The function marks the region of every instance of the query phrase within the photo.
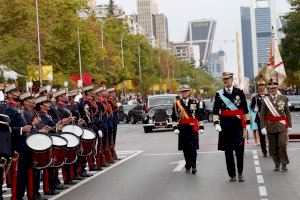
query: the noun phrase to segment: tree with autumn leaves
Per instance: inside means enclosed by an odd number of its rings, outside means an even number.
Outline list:
[[[142,35],[135,35],[128,33],[124,35],[124,68],[122,67],[120,42],[122,33],[129,28],[122,20],[110,13],[103,22],[99,21],[89,9],[84,0],[43,0],[39,2],[39,10],[41,45],[42,65],[52,65],[54,70],[53,85],[63,85],[63,81],[71,81],[71,75],[79,73],[78,44],[78,38],[80,41],[83,72],[89,73],[97,80],[104,80],[106,84],[110,86],[122,83],[126,80],[130,80],[135,86],[131,89],[146,92],[152,92],[155,85],[160,85],[158,92],[175,91],[180,83],[187,83],[196,89],[200,89],[201,85],[213,85],[208,90],[214,89],[213,83],[214,81],[204,70],[195,70],[191,64],[173,56],[163,49],[157,48],[153,48]],[[31,0],[0,0],[0,63],[17,72],[24,75],[28,75],[27,66],[37,65],[37,40],[35,6],[35,1]],[[142,82],[141,85],[139,79],[138,56],[138,45],[141,40],[141,54]],[[103,37],[104,45],[101,44],[101,27],[103,27]],[[114,8],[113,1],[110,1],[109,8]],[[83,11],[87,17],[79,17]],[[187,81],[179,81],[184,77]],[[104,21],[108,21],[103,25]]]

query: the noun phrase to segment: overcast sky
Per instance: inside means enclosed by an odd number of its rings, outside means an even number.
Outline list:
[[[225,40],[234,40],[236,28],[240,28],[240,6],[250,6],[250,0],[156,0],[159,12],[163,13],[167,16],[169,23],[169,31],[170,41],[178,42],[183,41],[187,30],[188,21],[199,19],[213,19],[217,20],[217,26],[215,36],[214,50],[219,50],[220,48],[225,51],[227,59],[228,70],[235,71],[237,70],[232,67],[237,64],[236,57],[236,53],[235,44],[230,42],[222,42]],[[123,8],[127,14],[137,13],[137,9],[136,0],[115,0],[115,2]],[[277,15],[289,11],[289,5],[286,0],[276,0]],[[109,0],[97,0],[97,3],[107,3]]]

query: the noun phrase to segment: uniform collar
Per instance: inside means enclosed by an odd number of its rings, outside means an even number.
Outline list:
[[[225,86],[226,93],[229,89],[231,94],[232,94],[233,90],[233,86],[232,86],[228,88],[226,87]]]

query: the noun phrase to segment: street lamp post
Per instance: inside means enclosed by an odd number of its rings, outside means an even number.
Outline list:
[[[83,81],[82,73],[82,69],[81,54],[81,48],[80,35],[80,31],[78,27],[77,29],[78,44],[78,48],[79,62],[80,77],[81,84]]]
[[[121,50],[122,64],[123,69],[125,67],[124,62],[124,55],[123,40],[124,36],[126,33],[131,31],[131,29],[128,29],[122,33],[121,38]]]
[[[148,39],[144,37],[144,38],[141,39],[138,44],[138,57],[139,61],[138,59],[139,63],[139,80],[141,86],[142,83],[142,77],[141,62],[141,47],[140,47],[143,40]]]
[[[36,14],[37,31],[37,35],[38,49],[38,57],[39,73],[39,78],[40,86],[41,88],[43,84],[42,83],[42,72],[41,57],[41,52],[40,37],[39,19],[38,3],[38,0],[35,0]]]
[[[116,18],[110,18],[108,19],[103,21],[102,25],[101,26],[101,42],[103,48],[104,45],[104,29],[105,23],[114,19]]]

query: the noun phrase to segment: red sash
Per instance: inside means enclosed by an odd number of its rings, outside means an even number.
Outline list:
[[[269,121],[276,122],[285,121],[286,128],[287,127],[289,126],[288,119],[286,117],[282,116],[278,117],[271,115],[268,114],[266,119]]]
[[[241,120],[241,124],[243,128],[246,128],[246,117],[245,119],[244,111],[240,109],[238,110],[222,110],[221,112],[221,116],[227,117],[240,116]]]
[[[195,133],[198,133],[199,129],[198,120],[193,118],[189,118],[191,119],[182,119],[178,122],[180,123],[178,124],[189,125],[193,126],[193,129]]]

